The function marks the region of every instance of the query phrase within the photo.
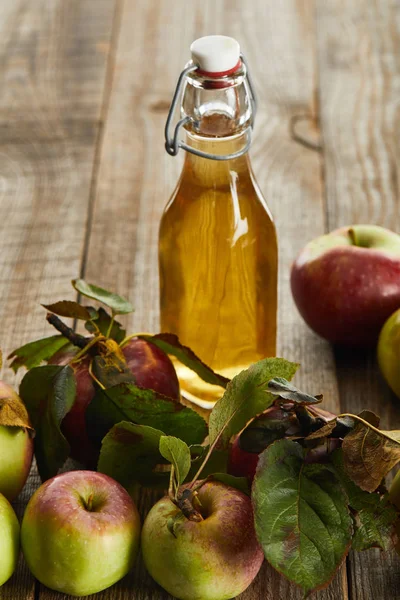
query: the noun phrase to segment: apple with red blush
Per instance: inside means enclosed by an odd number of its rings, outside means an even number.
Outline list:
[[[308,325],[319,335],[334,343],[358,346],[375,344],[381,328],[386,320],[400,305],[400,235],[381,227],[361,224],[337,229],[310,242],[305,246],[293,264],[291,272],[291,287],[294,300],[300,313]]]
[[[167,496],[163,498],[151,509],[144,522],[141,539],[143,560],[149,573],[168,593],[181,600],[192,600],[196,598],[203,600],[224,600],[236,597],[248,587],[256,576],[264,560],[263,552],[255,534],[253,512],[250,498],[242,492],[217,481],[208,481],[197,490],[195,511],[186,516]],[[187,486],[183,488],[189,491]]]
[[[71,448],[71,457],[89,468],[95,468],[98,458],[98,449],[89,438],[86,425],[85,411],[93,398],[96,390],[94,381],[89,371],[90,359],[87,355],[77,362],[73,362],[75,350],[59,351],[49,362],[50,364],[61,365],[69,364],[74,370],[76,382],[76,392],[75,401],[69,413],[64,417],[61,428]],[[179,400],[179,383],[174,366],[167,354],[150,342],[134,336],[121,349],[128,366],[134,377],[137,386],[147,389],[151,389],[166,396]]]
[[[13,501],[21,491],[25,484],[29,474],[32,462],[33,454],[33,431],[25,427],[15,426],[0,425],[0,494],[3,494],[9,501]],[[8,400],[12,402],[17,406],[21,406],[23,411],[26,412],[18,395],[12,387],[4,382],[0,381],[0,405]]]
[[[90,471],[71,471],[48,480],[34,493],[27,506],[21,526],[21,540],[24,556],[31,572],[41,583],[56,591],[77,596],[84,596],[96,593],[114,584],[127,574],[134,564],[138,552],[141,526],[138,511],[130,496],[122,486],[106,475]]]
[[[300,436],[304,433],[302,429],[303,426],[296,415],[296,406],[288,406],[288,410],[275,406],[270,407],[259,417],[250,423],[234,440],[230,447],[227,468],[228,473],[237,477],[246,477],[251,485],[255,475],[260,455],[272,442],[285,437]],[[315,447],[310,447],[305,459],[306,463],[323,463],[329,461],[329,454],[341,445],[340,439],[328,439],[326,443],[322,440],[315,443]],[[334,414],[317,406],[311,405],[306,408],[306,413],[310,419],[318,419],[320,426],[335,418]]]

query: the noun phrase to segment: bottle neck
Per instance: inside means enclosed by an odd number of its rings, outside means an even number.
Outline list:
[[[186,132],[186,141],[187,145],[199,151],[219,156],[224,156],[240,152],[246,145],[248,138],[248,132],[245,130],[230,136],[220,137],[199,135],[189,131]],[[217,169],[220,171],[233,169],[237,172],[243,172],[249,170],[249,161],[247,152],[236,158],[222,161],[201,157],[186,151],[185,161],[185,165],[195,169],[203,169],[206,164],[211,168]]]

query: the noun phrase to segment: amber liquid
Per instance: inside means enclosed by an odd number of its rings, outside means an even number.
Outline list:
[[[276,350],[277,277],[277,244],[275,228],[268,207],[256,184],[246,155],[227,161],[210,160],[187,153],[182,174],[176,189],[165,210],[160,227],[159,255],[161,312],[161,331],[176,333],[183,344],[192,348],[199,357],[216,371],[230,378],[256,361],[268,356],[274,356]],[[223,393],[222,387],[207,384],[176,360],[175,362],[183,396],[199,405],[210,408]],[[188,135],[190,144],[199,149],[217,154],[233,153],[243,146],[243,134],[221,140]]]

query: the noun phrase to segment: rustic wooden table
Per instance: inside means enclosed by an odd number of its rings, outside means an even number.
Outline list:
[[[50,332],[39,303],[74,297],[69,280],[80,275],[132,299],[137,311],[126,321],[130,330],[158,330],[157,234],[160,216],[178,175],[181,160],[168,157],[163,148],[163,127],[177,75],[187,59],[190,41],[206,33],[221,32],[238,37],[250,63],[260,101],[252,157],[258,181],[276,217],[280,247],[279,354],[303,364],[296,381],[314,393],[323,392],[330,409],[358,411],[367,407],[381,414],[386,425],[400,425],[400,402],[391,395],[378,374],[374,353],[343,352],[318,339],[304,324],[293,306],[288,281],[291,261],[306,241],[337,226],[359,222],[374,223],[400,230],[398,178],[400,173],[399,117],[400,97],[400,5],[398,0],[251,0],[246,2],[214,0],[0,0],[0,176],[0,342],[5,354],[15,347]],[[400,600],[400,560],[373,550],[359,556],[351,555],[328,589],[316,595],[323,600]],[[170,597],[153,583],[140,565],[118,585],[92,598],[104,600],[162,600]],[[240,598],[244,600],[300,600],[301,594],[265,564],[255,582]],[[22,560],[17,573],[0,590],[0,600],[59,600],[68,598],[37,585]],[[20,515],[39,478],[34,471],[16,506]],[[4,377],[13,383],[11,371],[4,368]],[[142,510],[149,506],[149,498],[142,498]]]

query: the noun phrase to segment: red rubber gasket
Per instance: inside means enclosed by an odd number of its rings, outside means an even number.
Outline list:
[[[210,72],[199,69],[196,70],[196,74],[197,74],[203,77],[214,78],[219,78],[221,77],[230,75],[237,71],[241,66],[243,62],[239,59],[238,64],[237,62],[236,66],[229,70],[220,72]]]

